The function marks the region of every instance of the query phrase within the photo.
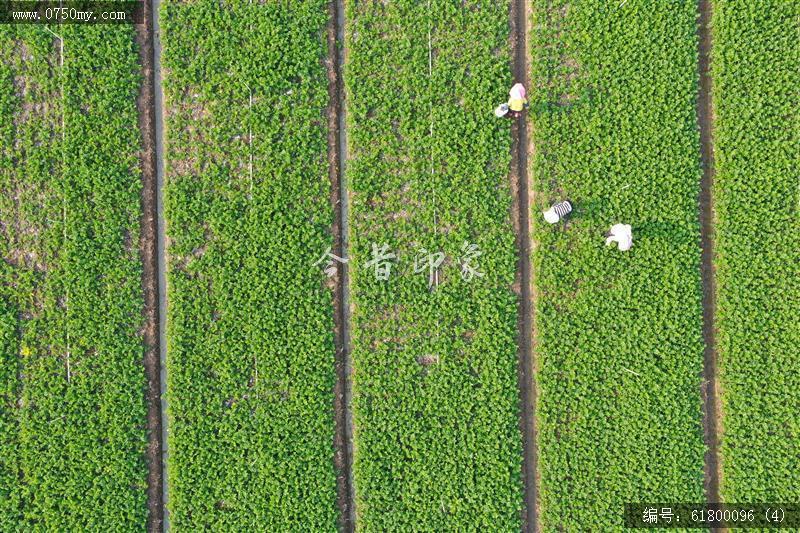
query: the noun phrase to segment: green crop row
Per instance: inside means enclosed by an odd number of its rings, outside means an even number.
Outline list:
[[[144,530],[146,517],[145,414],[143,352],[141,335],[143,298],[139,250],[140,184],[136,99],[140,79],[132,27],[66,25],[55,29],[64,39],[62,67],[59,40],[41,26],[0,25],[0,352],[0,531]]]
[[[701,387],[703,367],[698,200],[700,178],[699,143],[695,107],[697,88],[696,6],[694,2],[587,2],[534,0],[532,28],[532,117],[535,151],[532,162],[535,280],[538,294],[535,315],[537,333],[539,492],[541,529],[548,531],[609,531],[621,529],[624,502],[703,501],[703,445]],[[632,225],[634,242],[630,252],[604,246],[604,235],[615,222]],[[562,198],[571,200],[575,208],[567,222],[548,226],[539,212]]]
[[[333,388],[335,380],[332,297],[321,266],[313,266],[332,244],[326,134],[327,79],[324,66],[327,5],[323,0],[288,2],[165,2],[162,8],[166,109],[166,167],[165,202],[168,240],[168,492],[171,527],[178,531],[212,530],[239,531],[336,531],[337,520],[334,450]]]
[[[522,440],[519,430],[517,376],[517,296],[513,289],[516,259],[508,175],[510,160],[510,121],[494,118],[493,107],[506,99],[511,82],[509,64],[509,1],[356,2],[346,1],[347,62],[344,71],[347,94],[349,152],[346,175],[351,196],[352,355],[356,506],[359,529],[366,531],[511,531],[520,529]],[[380,279],[372,244],[397,257],[389,261],[388,279]]]
[[[716,176],[715,181],[718,346],[723,417],[722,464],[722,496],[727,501],[797,501],[800,490],[800,287],[800,194],[798,170],[800,163],[800,114],[798,104],[800,81],[800,3],[779,0],[753,3],[744,1],[720,0],[714,2],[712,70],[714,83]]]

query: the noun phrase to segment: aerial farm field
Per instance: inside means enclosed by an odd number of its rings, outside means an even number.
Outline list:
[[[0,6],[0,531],[438,532],[461,531],[622,531],[631,517],[624,504],[800,502],[800,98],[800,4],[786,0],[588,0],[232,0],[150,0],[139,24],[10,23],[9,6]],[[630,224],[633,245],[604,241],[615,224]],[[515,82],[527,87],[527,102],[510,95]],[[704,523],[703,530],[718,530],[731,524]]]
[[[497,120],[491,113],[493,101],[502,99],[511,80],[509,66],[508,3],[485,0],[461,4],[435,0],[430,7],[419,2],[347,3],[345,84],[347,91],[348,156],[346,178],[349,185],[352,298],[354,477],[359,527],[366,531],[519,529],[522,504],[521,459],[517,381],[515,258],[511,187],[507,177],[510,160],[510,122]]]
[[[165,3],[162,13],[166,107],[166,233],[168,237],[167,422],[169,428],[167,482],[172,526],[180,530],[200,529],[286,531],[294,527],[311,532],[336,530],[336,476],[333,463],[333,416],[334,358],[332,296],[322,269],[312,265],[333,244],[326,139],[327,77],[324,69],[326,4],[318,0],[268,5],[236,4],[220,9],[217,3]]]
[[[798,105],[800,50],[798,46],[800,9],[797,3],[778,1],[765,2],[757,7],[741,1],[717,1],[712,35],[716,44],[712,60],[716,121],[715,130],[716,176],[718,319],[723,422],[721,494],[726,501],[797,501],[800,496],[800,311],[800,233],[798,164],[800,160],[800,115]]]
[[[0,26],[0,305],[0,531],[144,529],[147,514],[146,495],[144,369],[142,365],[142,283],[139,250],[140,180],[137,155],[140,144],[136,108],[139,74],[131,26],[67,26],[56,29],[64,40],[63,61],[60,40],[41,26]]]
[[[629,3],[617,9],[616,4],[601,8],[581,2],[534,2],[534,32],[532,36],[532,127],[536,152],[531,165],[536,208],[543,210],[556,201],[569,198],[576,209],[565,223],[550,226],[534,211],[535,258],[538,391],[537,411],[541,520],[543,530],[599,530],[621,526],[619,510],[626,501],[691,502],[703,500],[703,450],[701,383],[703,368],[698,201],[701,172],[694,98],[697,90],[695,6],[691,3]],[[629,253],[604,246],[603,233],[619,221],[632,224],[635,242]]]

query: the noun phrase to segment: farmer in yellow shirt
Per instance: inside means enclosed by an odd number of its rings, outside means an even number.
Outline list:
[[[509,93],[509,98],[508,105],[510,113],[513,118],[516,118],[520,116],[522,111],[527,107],[528,102],[526,96],[526,91],[524,87],[521,83],[516,83],[511,89]]]
[[[528,105],[525,88],[521,83],[516,83],[511,89],[509,93],[509,99],[507,103],[500,104],[494,111],[495,115],[499,118],[501,117],[516,118],[520,116],[522,112]]]

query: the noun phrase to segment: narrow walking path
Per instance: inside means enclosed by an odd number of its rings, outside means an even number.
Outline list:
[[[715,326],[716,293],[714,263],[714,213],[712,192],[714,179],[712,82],[710,71],[712,0],[699,0],[698,40],[699,44],[699,89],[697,101],[697,113],[700,135],[702,170],[699,210],[701,229],[701,273],[703,293],[702,301],[703,309],[704,367],[704,433],[707,450],[705,458],[705,489],[708,502],[720,502],[720,464],[719,451],[721,414],[720,413]]]
[[[144,3],[144,23],[136,26],[136,36],[142,73],[142,82],[138,98],[139,124],[143,147],[141,159],[142,177],[142,210],[140,244],[143,268],[143,283],[145,324],[144,329],[144,362],[147,380],[146,392],[148,437],[147,453],[148,465],[148,488],[147,492],[148,512],[147,530],[151,532],[163,532],[163,472],[162,449],[163,416],[161,405],[162,384],[160,357],[162,343],[159,335],[161,315],[159,305],[160,289],[158,279],[159,248],[157,244],[158,223],[157,206],[158,185],[157,170],[155,111],[154,107],[153,34],[152,5]]]
[[[349,289],[348,263],[338,263],[334,303],[336,365],[337,382],[334,390],[336,467],[337,471],[337,500],[340,512],[340,529],[344,532],[355,531],[355,502],[352,463],[353,450],[352,413],[350,406],[351,388]],[[331,184],[331,200],[334,210],[333,235],[334,239],[333,254],[347,259],[349,251],[348,197],[344,171],[347,159],[346,126],[342,72],[345,61],[344,34],[344,0],[329,0],[329,21],[327,30],[329,99],[328,120],[328,150],[329,176]]]
[[[531,254],[530,215],[531,201],[528,175],[529,123],[530,117],[526,112],[521,119],[516,119],[512,129],[513,140],[512,151],[512,180],[516,181],[515,209],[518,213],[517,232],[519,259],[517,274],[520,285],[519,326],[518,348],[519,352],[518,373],[521,408],[521,425],[523,440],[523,464],[524,502],[523,531],[537,531],[536,453],[535,400],[534,368],[532,347],[533,331],[533,304]],[[514,81],[522,83],[526,88],[530,87],[528,60],[528,2],[524,0],[513,0],[511,11],[512,53]]]
[[[161,396],[162,439],[163,487],[163,531],[169,531],[168,492],[168,427],[166,385],[166,345],[167,296],[166,263],[167,254],[166,245],[166,230],[164,212],[164,114],[163,87],[161,65],[161,43],[159,17],[160,0],[152,0],[150,4],[152,16],[153,50],[154,112],[157,188],[156,203],[157,211],[157,251],[159,327],[159,348]]]

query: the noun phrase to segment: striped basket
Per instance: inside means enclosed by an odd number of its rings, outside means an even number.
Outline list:
[[[544,217],[547,222],[554,224],[571,212],[573,208],[570,202],[565,200],[561,202],[554,204],[549,210],[544,212]]]

